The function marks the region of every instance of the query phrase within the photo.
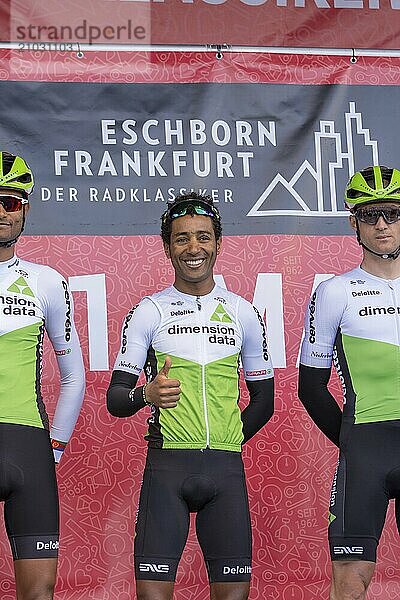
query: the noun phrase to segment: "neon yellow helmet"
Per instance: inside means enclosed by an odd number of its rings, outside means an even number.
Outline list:
[[[17,156],[5,151],[0,151],[0,188],[8,188],[21,191],[26,199],[33,190],[34,184],[33,174],[30,168],[23,158]]]
[[[394,168],[390,168],[383,166],[371,166],[357,172],[350,178],[345,191],[345,205],[353,212],[360,206],[368,203],[391,202],[400,202],[400,171]]]

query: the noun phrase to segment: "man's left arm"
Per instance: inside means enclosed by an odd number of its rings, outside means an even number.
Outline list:
[[[45,327],[55,353],[60,374],[60,391],[50,431],[55,461],[59,462],[66,445],[70,439],[78,417],[83,400],[85,388],[85,375],[81,349],[74,322],[73,298],[67,283],[59,273],[52,269],[44,274],[41,288],[45,293],[44,297],[46,304]]]
[[[243,335],[243,342],[241,354],[244,375],[250,398],[249,403],[242,413],[243,432],[244,438],[243,443],[247,442],[252,437],[268,422],[274,412],[274,376],[272,363],[267,344],[267,337],[265,324],[257,309],[244,300],[240,305],[239,312]]]

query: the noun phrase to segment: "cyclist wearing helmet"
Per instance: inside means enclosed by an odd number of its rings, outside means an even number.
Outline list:
[[[22,232],[29,209],[28,199],[34,184],[32,172],[24,159],[0,150],[0,352],[1,356],[0,377],[0,500],[4,502],[4,519],[13,555],[17,596],[18,600],[52,600],[56,576],[59,528],[58,519],[58,501],[54,462],[58,462],[73,430],[82,402],[84,386],[84,374],[81,352],[73,320],[72,298],[66,282],[59,273],[49,267],[28,262],[15,255],[15,244]],[[55,351],[61,378],[60,392],[50,434],[48,418],[41,392],[42,352],[45,329]]]
[[[334,277],[320,284],[311,298],[305,320],[305,337],[302,345],[299,375],[299,397],[316,424],[330,440],[340,448],[339,459],[332,486],[329,513],[329,539],[332,567],[331,600],[364,599],[375,568],[377,548],[385,520],[389,499],[395,499],[397,525],[400,529],[400,247],[400,170],[375,165],[355,173],[348,183],[345,194],[345,204],[351,210],[350,221],[363,252],[361,265],[351,271]],[[336,368],[343,388],[343,413],[328,389],[332,362]]]
[[[148,423],[148,452],[139,504],[135,541],[135,568],[137,596],[141,600],[172,600],[177,567],[187,538],[190,512],[196,512],[196,532],[205,558],[213,600],[244,600],[248,597],[251,568],[251,530],[241,448],[269,419],[273,411],[273,371],[268,353],[264,323],[255,308],[242,298],[215,284],[213,276],[214,263],[221,247],[221,226],[219,214],[210,197],[192,193],[175,198],[163,215],[161,232],[165,253],[172,263],[175,273],[174,285],[143,299],[126,317],[122,330],[122,341],[108,393],[108,409],[115,416],[128,417],[147,405],[152,408]],[[251,400],[242,413],[239,409],[239,357]],[[135,386],[144,367],[149,382],[143,386]]]

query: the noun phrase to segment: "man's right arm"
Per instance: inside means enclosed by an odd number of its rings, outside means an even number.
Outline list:
[[[140,304],[132,308],[125,318],[122,325],[120,350],[116,359],[111,381],[107,393],[107,409],[113,415],[119,417],[131,416],[146,405],[142,386],[135,387],[146,360],[148,350],[151,344],[152,333],[160,318],[159,312],[153,303],[145,298]]]
[[[115,416],[122,417],[131,416],[146,405],[153,405],[159,408],[167,409],[176,407],[180,397],[180,381],[178,380],[169,378],[169,373],[172,363],[171,358],[167,356],[163,365],[152,381],[143,386],[135,387],[138,377],[118,370],[113,371],[112,379],[107,394],[107,407],[109,412]]]
[[[139,376],[146,361],[148,351],[152,343],[153,336],[160,322],[161,315],[154,303],[146,297],[141,303],[129,312],[123,323],[121,337],[121,345],[107,393],[107,409],[113,415],[119,417],[126,417],[134,415],[138,410],[150,404],[160,408],[174,408],[179,400],[180,394],[180,384],[178,380],[169,378],[169,371],[171,367],[171,357],[166,357],[164,364],[151,381],[144,385],[136,387]]]
[[[317,427],[338,447],[339,441],[342,413],[335,399],[328,390],[334,346],[341,319],[346,302],[346,297],[343,289],[336,279],[331,279],[320,284],[312,296],[308,305],[305,317],[305,333],[302,345],[300,362],[298,396]]]
[[[143,386],[135,387],[138,379],[138,375],[133,375],[124,371],[114,370],[112,374],[111,382],[107,391],[107,409],[113,416],[120,417],[126,417],[131,416],[146,405],[143,396]]]

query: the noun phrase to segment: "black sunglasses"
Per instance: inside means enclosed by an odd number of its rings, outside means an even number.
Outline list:
[[[188,214],[194,214],[208,216],[212,218],[220,219],[220,215],[212,205],[207,205],[202,203],[198,203],[194,198],[192,203],[190,200],[189,202],[179,203],[175,206],[171,206],[163,215],[163,221],[166,221],[168,218],[172,220],[179,217],[184,216]]]
[[[0,195],[0,203],[6,212],[16,212],[22,209],[22,206],[27,202],[24,199],[17,196],[9,195]]]
[[[364,223],[371,225],[376,225],[381,215],[387,224],[391,224],[395,223],[400,220],[400,207],[384,207],[380,208],[366,207],[365,208],[361,208],[356,211],[355,215],[358,220]]]

